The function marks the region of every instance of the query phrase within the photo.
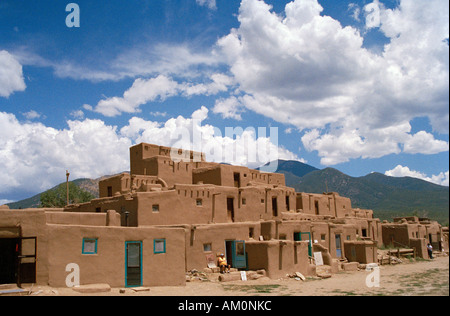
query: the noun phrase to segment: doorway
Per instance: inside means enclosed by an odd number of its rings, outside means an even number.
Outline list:
[[[228,222],[235,222],[234,204],[234,198],[227,198],[227,216]]]
[[[125,274],[125,279],[126,277],[125,283],[126,287],[137,287],[142,286],[142,241],[129,241],[125,243],[126,250],[125,259],[125,265],[126,269]]]
[[[24,283],[36,283],[36,257],[37,237],[25,237],[23,238],[6,238],[0,239],[0,284],[18,284],[19,286]]]
[[[341,235],[339,234],[335,234],[336,248],[336,254],[337,258],[342,258],[341,240]]]
[[[308,241],[308,256],[312,257],[312,242],[311,233],[309,232],[294,232],[294,241]],[[306,236],[302,238],[302,235],[304,235]]]
[[[236,188],[240,188],[241,184],[240,183],[240,173],[234,173],[234,185]]]
[[[18,257],[19,239],[0,239],[0,284],[12,284],[17,283]]]
[[[272,199],[272,206],[273,216],[276,217],[278,216],[278,207],[277,198],[275,197],[273,198]]]
[[[226,239],[225,244],[227,263],[232,265],[231,266],[231,267],[239,269],[246,269],[247,267],[247,259],[245,249],[245,241],[227,240]]]

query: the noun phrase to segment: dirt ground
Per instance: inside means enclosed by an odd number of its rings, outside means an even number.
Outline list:
[[[411,260],[405,259],[402,264],[380,266],[380,272],[379,287],[367,288],[366,279],[371,272],[364,270],[349,272],[340,272],[327,279],[312,278],[310,277],[303,281],[288,277],[276,280],[272,280],[265,277],[257,280],[225,282],[219,282],[214,279],[207,281],[186,282],[186,286],[176,287],[171,286],[144,288],[137,292],[133,289],[113,288],[109,292],[97,293],[79,293],[69,288],[52,288],[44,286],[32,286],[30,296],[173,296],[201,297],[212,296],[242,297],[247,296],[449,296],[449,257],[438,257],[432,260]]]

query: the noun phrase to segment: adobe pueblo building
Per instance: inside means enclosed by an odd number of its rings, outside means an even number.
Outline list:
[[[11,210],[6,207],[0,208],[0,283],[35,283],[65,288],[69,273],[65,268],[74,263],[79,266],[81,284],[107,283],[113,287],[185,285],[187,272],[196,269],[214,271],[218,255],[224,253],[233,269],[263,272],[268,278],[278,278],[297,272],[307,276],[315,276],[318,269],[317,257],[333,272],[355,268],[357,264],[377,262],[377,248],[389,239],[401,238],[405,228],[409,239],[401,241],[413,244],[426,254],[425,243],[427,237],[437,241],[441,233],[440,225],[434,225],[432,229],[418,228],[418,234],[403,226],[418,225],[405,223],[383,224],[373,216],[372,210],[353,209],[350,200],[335,193],[317,194],[299,193],[286,185],[284,174],[266,173],[244,167],[207,162],[202,153],[185,151],[143,143],[130,148],[130,173],[124,173],[99,182],[100,197],[86,204],[70,205],[63,209],[41,209]],[[175,160],[170,157],[174,152],[184,159]],[[386,233],[382,232],[383,227],[390,230]]]

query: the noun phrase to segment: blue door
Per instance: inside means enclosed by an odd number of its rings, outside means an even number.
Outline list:
[[[341,242],[341,236],[340,234],[336,234],[335,236],[336,242],[336,254],[337,258],[341,258],[342,257]]]
[[[227,250],[227,259],[230,263],[231,260],[231,265],[233,268],[242,269],[246,269],[247,267],[246,257],[245,246],[245,241],[227,241],[226,244],[226,248],[229,249],[231,253],[230,254]]]

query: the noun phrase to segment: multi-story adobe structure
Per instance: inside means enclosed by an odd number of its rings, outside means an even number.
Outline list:
[[[107,283],[114,287],[185,285],[185,272],[193,269],[202,270],[215,261],[218,254],[225,253],[229,263],[237,270],[265,270],[268,277],[278,278],[297,271],[308,276],[317,273],[313,253],[321,253],[325,264],[335,272],[352,262],[368,263],[377,261],[377,246],[383,243],[382,223],[374,218],[371,210],[353,209],[350,200],[335,193],[314,194],[298,193],[292,188],[286,186],[283,174],[266,173],[244,167],[207,162],[203,154],[147,144],[140,144],[130,148],[130,171],[99,182],[99,198],[84,204],[70,205],[63,209],[38,209],[18,210],[0,209],[0,253],[2,257],[0,283],[37,283],[65,287],[69,264],[74,263],[80,268],[81,284]],[[175,152],[184,159],[173,160],[170,154]]]

